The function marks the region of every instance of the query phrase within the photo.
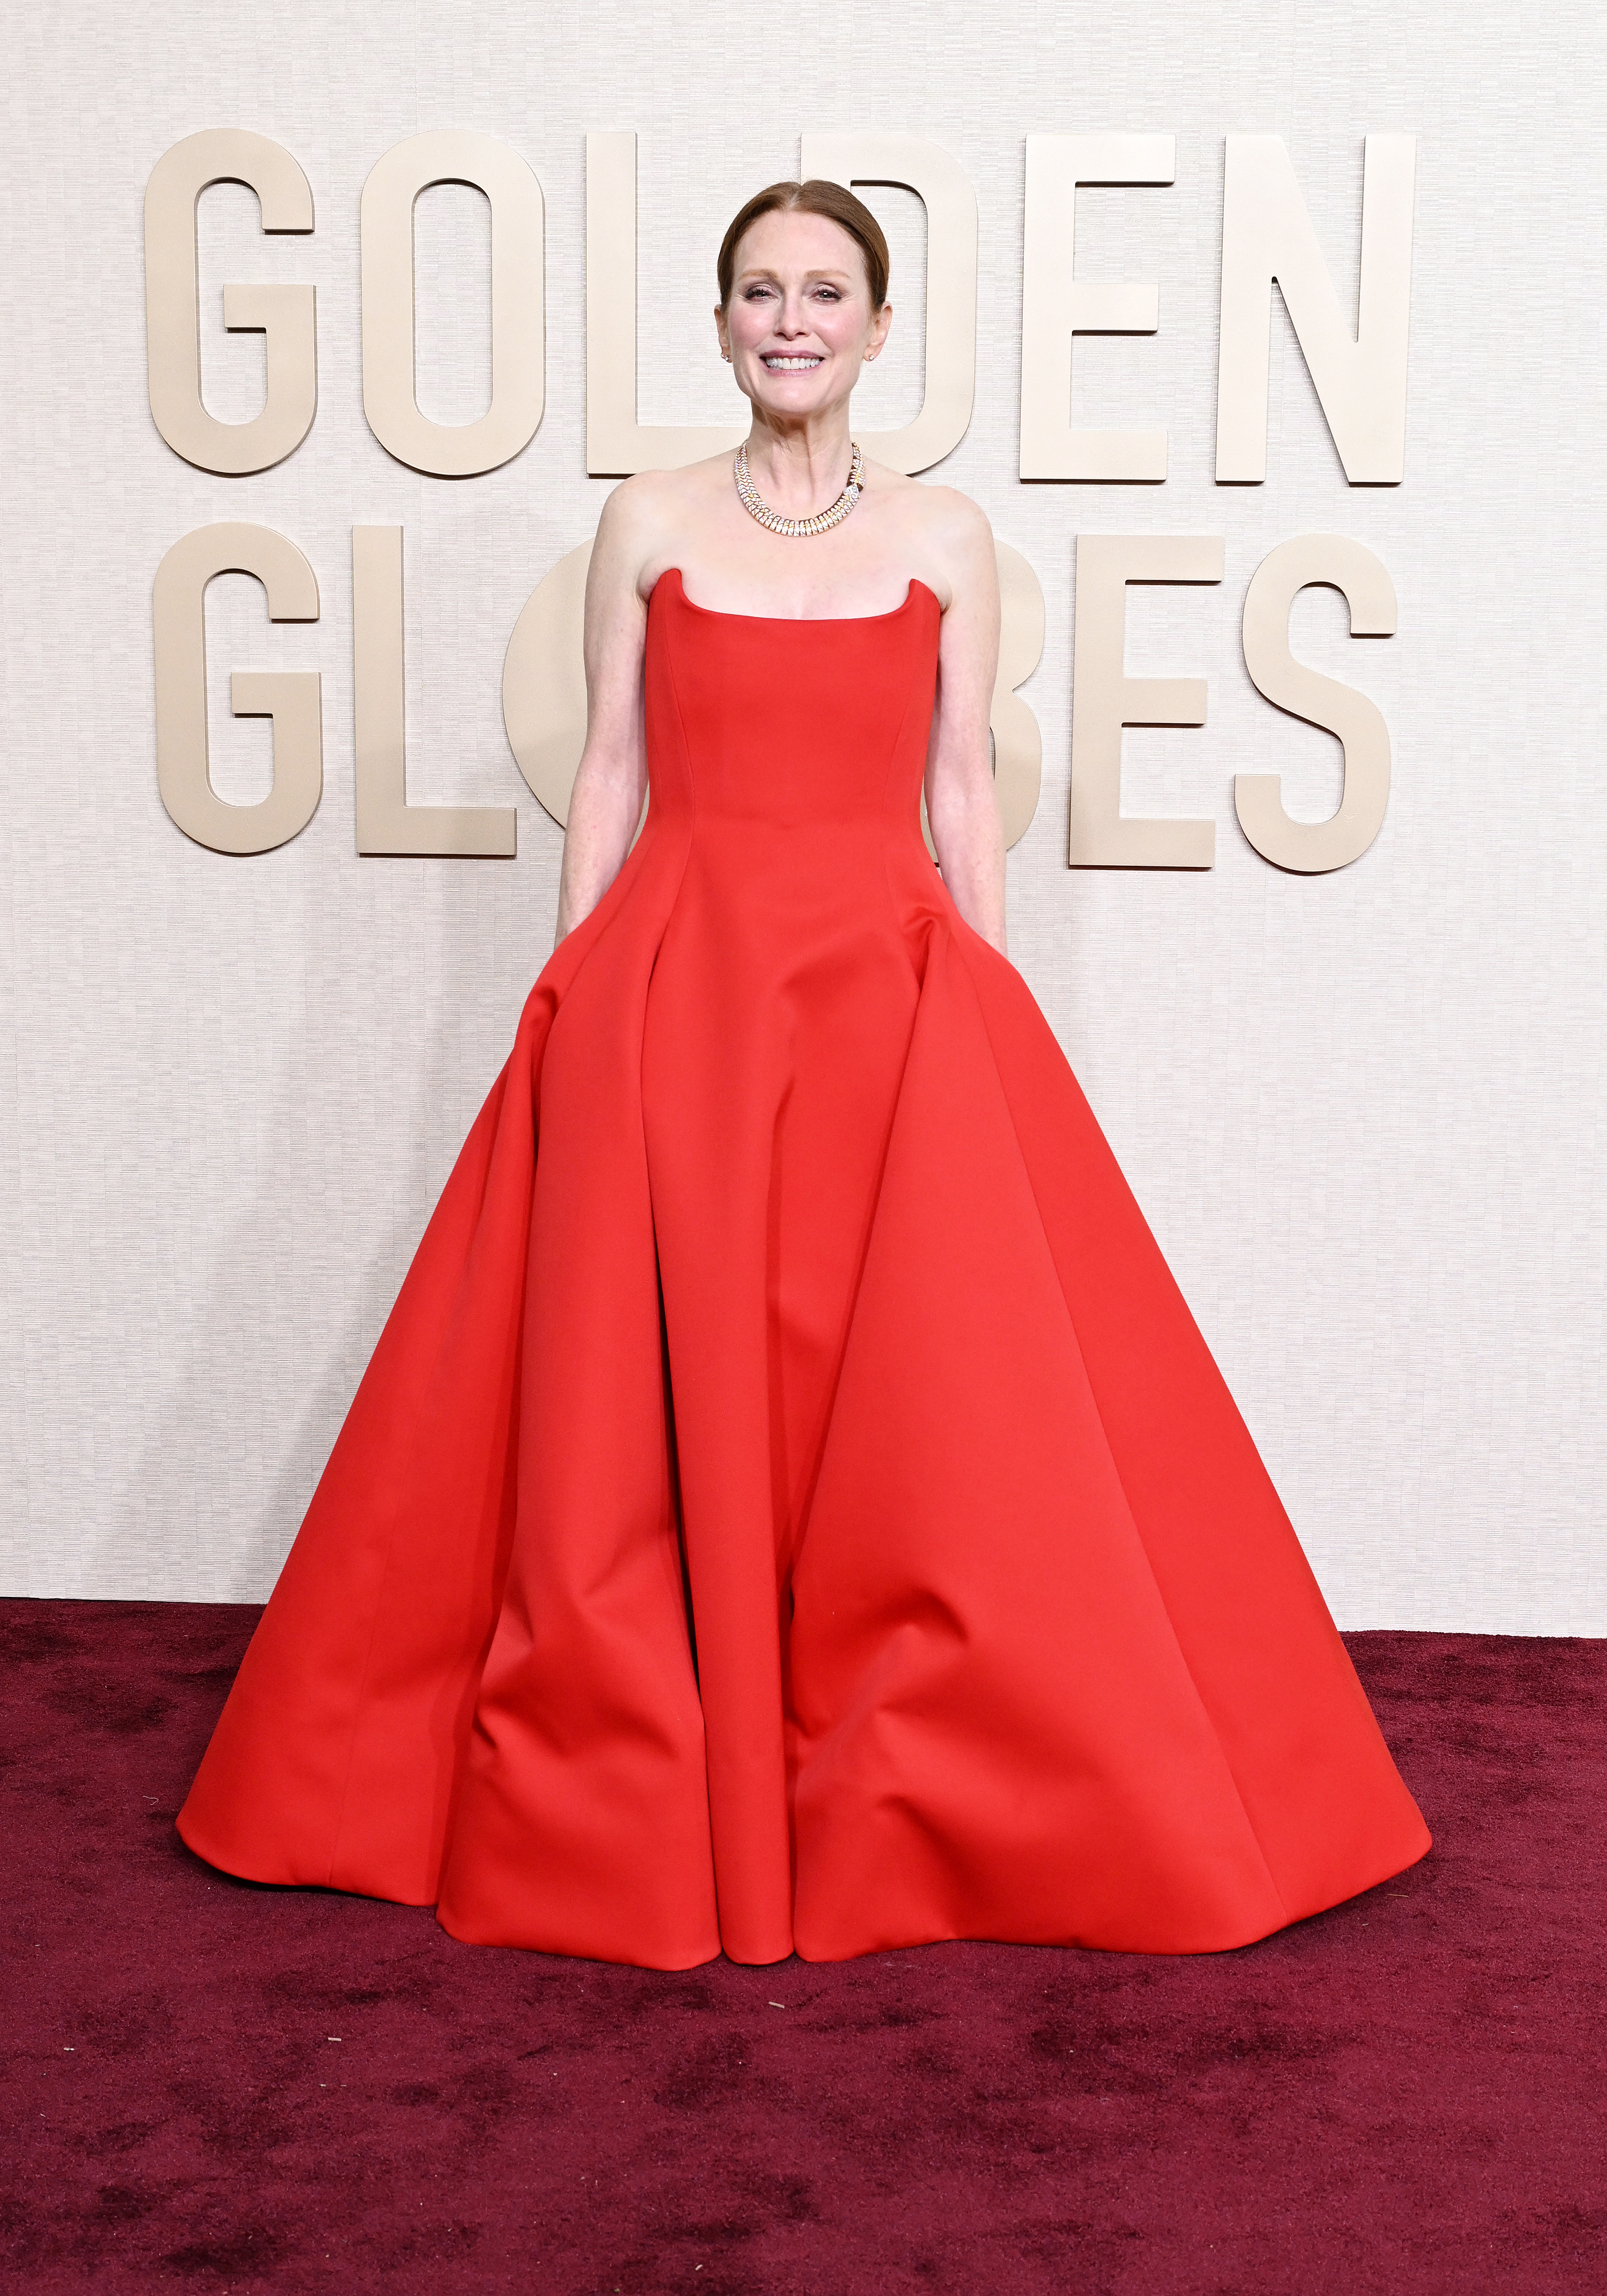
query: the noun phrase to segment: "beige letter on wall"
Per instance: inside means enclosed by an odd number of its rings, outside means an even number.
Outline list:
[[[1349,483],[1399,484],[1404,474],[1415,137],[1393,133],[1365,137],[1357,326],[1353,335],[1331,282],[1283,143],[1275,135],[1229,135],[1226,140],[1221,280],[1217,463],[1218,483],[1261,483],[1266,476],[1271,283],[1275,277]]]
[[[435,475],[462,478],[502,466],[527,446],[542,420],[545,390],[544,202],[539,183],[523,158],[496,136],[467,130],[443,130],[411,136],[384,154],[366,178],[361,199],[361,286],[364,409],[370,427],[386,450],[408,466]],[[415,397],[414,259],[414,206],[422,191],[447,181],[482,190],[491,206],[491,405],[477,421],[463,425],[438,424],[420,414]]]
[[[562,826],[566,824],[571,791],[586,735],[587,705],[583,649],[585,590],[593,546],[589,542],[567,554],[542,579],[527,601],[513,627],[504,660],[502,691],[505,730],[521,775],[545,810]]]
[[[1207,719],[1207,690],[1204,679],[1128,678],[1124,670],[1126,586],[1132,582],[1216,583],[1223,578],[1225,543],[1221,537],[1078,536],[1073,676],[1070,865],[1078,866],[1204,869],[1213,865],[1215,825],[1210,820],[1124,816],[1119,810],[1123,728],[1128,725],[1201,726]]]
[[[1390,783],[1390,742],[1387,726],[1377,706],[1365,695],[1294,660],[1288,645],[1289,611],[1299,590],[1313,584],[1332,585],[1348,599],[1352,636],[1393,635],[1397,626],[1397,603],[1390,574],[1371,551],[1347,537],[1315,535],[1291,539],[1273,550],[1258,568],[1246,595],[1242,632],[1246,665],[1259,691],[1275,705],[1335,734],[1343,750],[1343,782],[1341,806],[1329,820],[1317,824],[1294,823],[1283,808],[1277,774],[1238,775],[1234,783],[1235,808],[1245,836],[1264,857],[1287,871],[1316,873],[1346,866],[1367,849],[1382,826]]]
[[[1001,609],[1000,655],[990,710],[993,742],[995,791],[1007,849],[1018,842],[1035,816],[1041,787],[1042,734],[1032,709],[1014,691],[1036,671],[1042,655],[1045,625],[1045,600],[1035,569],[1021,552],[996,538]]]
[[[553,820],[563,826],[585,741],[587,712],[583,653],[585,589],[593,545],[587,542],[560,560],[533,591],[516,621],[504,660],[502,707],[509,742],[527,784]],[[991,709],[995,785],[1007,846],[1021,839],[1037,809],[1041,774],[1041,736],[1035,716],[1015,691],[1038,666],[1045,630],[1043,594],[1035,571],[1022,554],[1003,542],[996,543],[1002,613],[1000,657]]]
[[[633,132],[587,132],[586,140],[586,465],[590,475],[624,476],[643,471],[676,469],[738,446],[748,431],[746,420],[727,425],[642,425],[637,422],[636,264],[636,137]]]
[[[1022,480],[1165,481],[1168,445],[1166,432],[1073,430],[1070,421],[1073,338],[1079,333],[1153,333],[1159,327],[1159,296],[1155,286],[1084,282],[1073,276],[1076,191],[1079,184],[1169,184],[1175,180],[1175,137],[1162,135],[1079,134],[1027,135],[1020,472]]]
[[[513,808],[410,805],[406,794],[406,774],[402,529],[357,526],[352,529],[354,690],[357,844],[359,854],[511,857],[515,853],[517,817]]]
[[[185,835],[213,850],[238,854],[266,852],[291,840],[308,824],[319,803],[322,787],[320,677],[318,672],[234,672],[231,682],[234,715],[267,715],[273,721],[273,787],[257,805],[234,805],[217,797],[209,777],[204,598],[207,584],[220,572],[239,571],[253,576],[264,585],[270,620],[312,621],[319,618],[316,580],[305,555],[282,534],[258,525],[231,521],[207,526],[181,538],[166,554],[156,573],[153,592],[156,741],[159,789],[166,811]]]
[[[975,191],[969,178],[946,151],[922,137],[890,130],[807,132],[800,140],[800,173],[804,178],[821,177],[843,184],[881,184],[910,189],[923,201],[927,224],[926,329],[923,400],[915,420],[895,432],[859,434],[866,454],[889,467],[910,474],[929,468],[948,455],[962,440],[970,423],[975,389],[978,269],[978,217]]]
[[[242,181],[257,193],[265,233],[309,233],[315,228],[312,194],[306,176],[291,154],[272,139],[243,129],[198,132],[176,144],[157,162],[147,184],[144,207],[148,390],[152,417],[164,441],[192,465],[234,476],[264,471],[292,453],[313,423],[316,403],[315,290],[310,284],[228,284],[223,290],[224,325],[229,331],[264,331],[266,338],[266,396],[262,413],[247,422],[223,422],[207,412],[201,399],[196,209],[202,192],[218,181]]]

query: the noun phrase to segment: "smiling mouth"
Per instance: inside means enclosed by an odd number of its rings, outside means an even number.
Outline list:
[[[769,371],[775,373],[805,372],[817,367],[822,362],[821,355],[788,355],[772,354],[763,356],[762,362]]]

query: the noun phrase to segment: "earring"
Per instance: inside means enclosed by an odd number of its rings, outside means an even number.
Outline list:
[[[722,345],[721,356],[726,363],[731,363],[732,355],[729,349]]]

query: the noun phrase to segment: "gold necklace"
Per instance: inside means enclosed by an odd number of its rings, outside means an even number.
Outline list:
[[[825,510],[804,518],[785,517],[766,503],[754,486],[748,467],[746,441],[737,452],[734,467],[736,489],[743,506],[757,521],[778,535],[792,538],[810,537],[825,532],[846,518],[857,505],[865,485],[865,468],[863,452],[857,443],[852,446],[849,472],[842,492]]]

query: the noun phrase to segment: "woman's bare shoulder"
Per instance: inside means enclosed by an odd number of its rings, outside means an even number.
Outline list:
[[[878,466],[873,482],[902,533],[900,556],[926,578],[946,611],[958,599],[980,591],[986,594],[993,580],[994,545],[990,523],[979,504],[955,488],[930,484]]]
[[[922,504],[921,513],[933,535],[968,548],[992,544],[992,529],[988,515],[974,499],[954,487],[917,484]]]
[[[972,498],[955,488],[928,483],[880,465],[872,465],[872,484],[886,504],[908,527],[911,533],[935,544],[974,547],[991,539],[991,529],[986,514]]]
[[[729,485],[729,456],[719,455],[678,470],[643,472],[623,480],[609,495],[599,521],[595,548],[617,570],[640,584],[679,547],[690,523],[716,497],[717,484]]]

